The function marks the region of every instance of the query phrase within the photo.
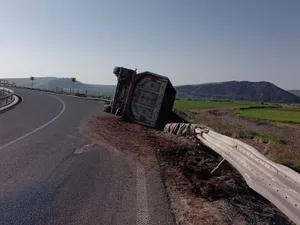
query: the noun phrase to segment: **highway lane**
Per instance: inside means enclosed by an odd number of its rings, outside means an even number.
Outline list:
[[[157,170],[138,172],[136,163],[118,153],[113,153],[94,145],[89,145],[86,152],[76,155],[73,151],[92,142],[79,133],[78,129],[80,124],[94,115],[103,115],[102,108],[102,103],[63,96],[51,96],[45,93],[16,89],[17,93],[24,97],[24,102],[11,110],[0,115],[0,224],[136,224],[174,224],[165,192]],[[136,188],[146,189],[142,192]]]
[[[54,116],[58,114],[62,107],[62,105],[54,98],[45,94],[40,94],[36,95],[36,92],[26,91],[20,90],[17,91],[20,95],[24,97],[24,102],[19,105],[11,110],[7,113],[2,113],[0,117],[0,138],[0,146],[13,140],[19,137],[23,134],[27,133],[39,126],[40,126],[47,121],[51,120]],[[31,114],[34,112],[38,112],[38,114]],[[13,126],[10,125],[13,121]]]

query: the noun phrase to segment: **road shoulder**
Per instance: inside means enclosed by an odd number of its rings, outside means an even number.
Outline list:
[[[292,224],[277,208],[250,189],[237,171],[228,164],[218,173],[213,176],[209,176],[209,173],[221,160],[219,156],[209,149],[205,148],[193,140],[182,137],[174,136],[140,126],[136,124],[125,123],[120,121],[115,117],[95,118],[89,122],[88,128],[85,132],[94,142],[104,146],[112,151],[119,152],[143,165],[148,175],[152,169],[158,170],[164,182],[165,187],[169,197],[170,206],[175,218],[177,224],[257,224],[261,223],[284,224]],[[153,214],[158,213],[160,207],[155,208],[155,198],[150,197],[153,210]],[[150,186],[147,190],[151,190]]]

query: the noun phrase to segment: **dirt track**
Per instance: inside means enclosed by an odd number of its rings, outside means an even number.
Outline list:
[[[224,164],[220,172],[211,176],[210,171],[218,164],[221,159],[217,154],[192,139],[170,135],[133,124],[121,122],[116,117],[110,117],[106,118],[96,118],[88,124],[92,138],[97,144],[105,145],[107,149],[121,152],[127,156],[139,161],[144,164],[147,169],[160,164],[162,175],[170,198],[171,206],[178,224],[292,224],[287,218],[270,203],[254,192],[248,187],[237,171],[228,164]]]

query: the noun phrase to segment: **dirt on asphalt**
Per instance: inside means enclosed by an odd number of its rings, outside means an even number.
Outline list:
[[[101,117],[92,119],[88,124],[85,131],[95,144],[103,146],[107,149],[112,151],[116,151],[126,156],[138,161],[148,169],[159,165],[161,169],[161,174],[170,198],[170,202],[177,224],[185,225],[190,224],[287,224],[293,224],[278,209],[269,202],[249,188],[243,178],[232,166],[225,162],[219,170],[212,175],[210,173],[217,164],[221,161],[221,157],[208,148],[202,145],[195,139],[186,137],[171,135],[135,124],[123,122],[115,117],[109,116],[105,118]]]

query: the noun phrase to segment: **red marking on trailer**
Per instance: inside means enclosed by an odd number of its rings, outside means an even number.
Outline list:
[[[134,99],[134,103],[136,103],[138,101],[140,93],[140,92],[139,88],[135,94]]]
[[[146,117],[144,116],[140,116],[140,121],[146,121]]]
[[[124,104],[124,108],[128,107],[127,106],[128,99],[132,84],[132,80],[134,79],[136,72],[136,70],[135,70],[132,75],[131,80],[128,81],[129,87],[127,90]]]

